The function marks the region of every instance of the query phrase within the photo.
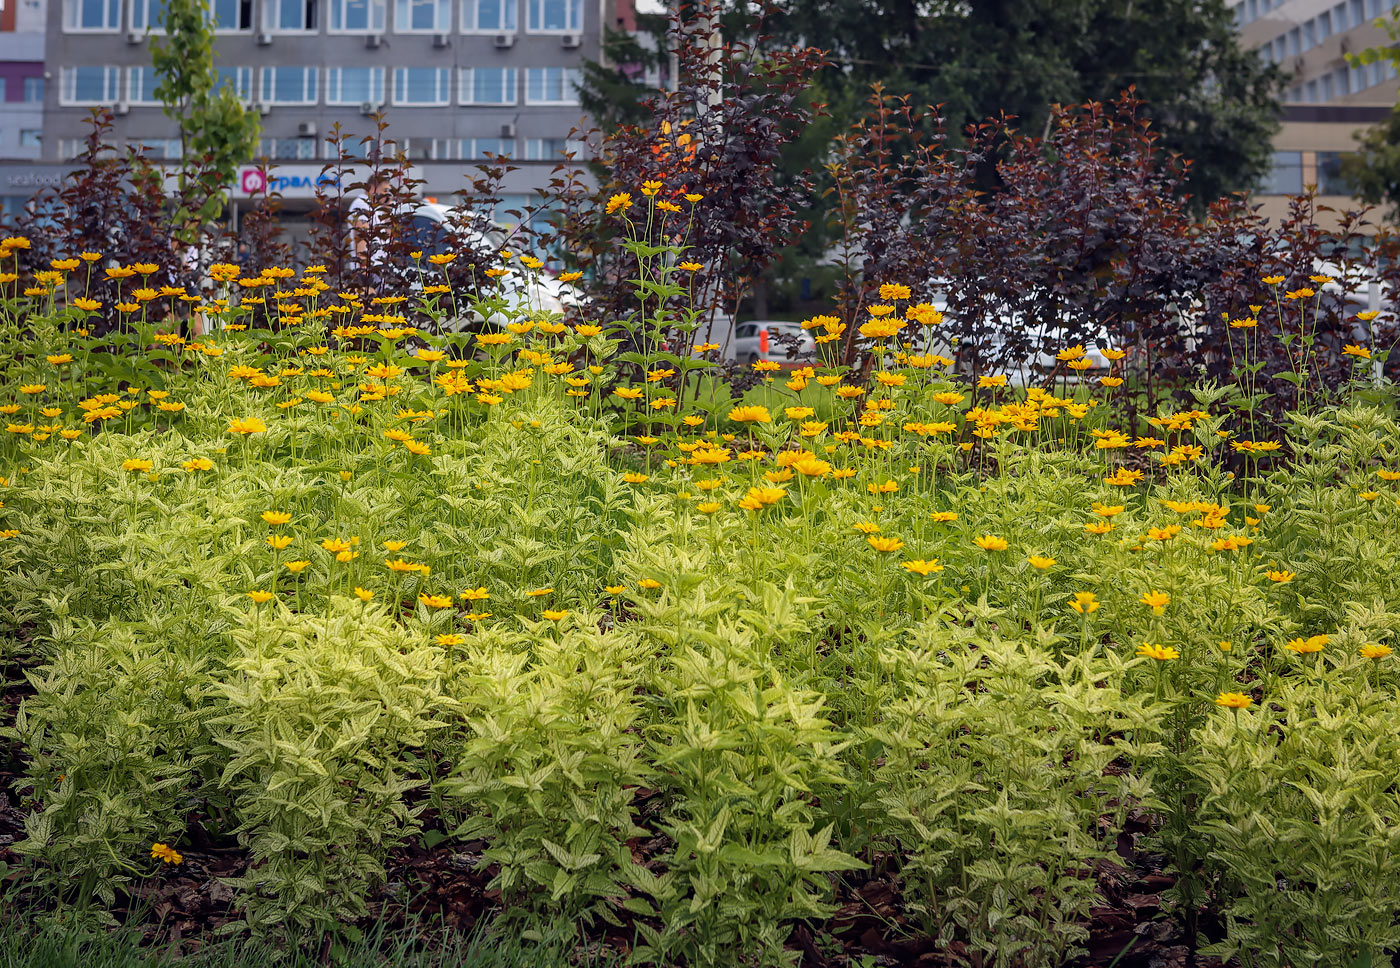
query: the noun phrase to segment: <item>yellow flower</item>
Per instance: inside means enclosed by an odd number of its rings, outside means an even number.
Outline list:
[[[153,466],[153,461],[142,459],[128,459],[123,462],[121,466],[124,471],[133,472],[148,472],[152,470]]]
[[[1138,647],[1136,655],[1158,661],[1167,661],[1179,658],[1180,654],[1176,649],[1155,644],[1144,643]]]
[[[661,587],[661,582],[657,580],[649,578],[638,580],[638,586],[645,590],[653,590]]]
[[[290,561],[285,563],[285,567],[292,573],[298,573],[306,568],[311,562],[307,560]]]
[[[1099,502],[1094,502],[1090,509],[1096,514],[1103,517],[1110,517],[1115,516],[1121,513],[1125,510],[1125,506],[1121,505],[1106,505]]]
[[[454,601],[452,597],[447,595],[435,595],[423,593],[419,595],[419,601],[426,606],[430,608],[442,609],[452,607]]]
[[[1295,638],[1286,643],[1285,648],[1290,651],[1301,654],[1308,654],[1321,651],[1330,641],[1330,635],[1320,634],[1304,638]]]
[[[1108,521],[1095,521],[1084,524],[1084,531],[1089,534],[1100,535],[1106,534],[1115,529],[1115,525]]]
[[[269,535],[266,540],[268,545],[277,550],[283,550],[287,548],[293,540],[290,535]]]
[[[1393,651],[1391,647],[1379,644],[1366,643],[1361,646],[1359,651],[1360,657],[1371,659],[1380,659],[1391,655]]]
[[[628,472],[623,475],[624,482],[634,484],[644,483],[650,479],[648,475],[635,472]]]
[[[553,593],[554,589],[551,587],[532,590],[526,594],[530,597],[541,597]]]
[[[1068,603],[1070,608],[1079,613],[1085,615],[1091,614],[1099,609],[1101,603],[1097,601],[1096,594],[1091,592],[1076,592],[1072,600]]]
[[[375,593],[355,585],[353,592],[362,602],[368,602],[373,598]]]
[[[291,519],[290,513],[279,511],[265,511],[260,516],[268,525],[283,525],[289,523]]]
[[[1346,344],[1343,349],[1343,354],[1369,360],[1371,357],[1371,351],[1367,348],[1353,344]]]
[[[897,551],[904,547],[904,542],[896,538],[875,535],[871,535],[867,539],[868,544],[878,552],[885,553],[892,553]]]
[[[1147,535],[1150,540],[1165,542],[1170,540],[1176,536],[1182,530],[1180,525],[1173,524],[1162,528],[1153,527],[1148,529]]]
[[[974,543],[980,548],[985,551],[1002,551],[1007,549],[1009,545],[1007,539],[993,535],[983,535],[974,539]]]
[[[465,637],[457,633],[443,633],[435,636],[435,641],[438,645],[447,646],[463,645],[466,641]]]
[[[192,472],[195,471],[206,471],[212,469],[214,465],[211,459],[204,458],[192,458],[181,463],[182,469]]]
[[[996,375],[990,376],[984,375],[979,378],[978,389],[997,388],[1006,387],[1008,379],[1005,375]]]
[[[1028,556],[1027,562],[1034,568],[1038,570],[1045,570],[1055,565],[1057,560],[1052,557],[1037,555]]]
[[[547,609],[542,612],[542,617],[547,620],[556,622],[565,618],[570,613],[566,610],[553,610]]]
[[[227,429],[228,433],[243,435],[266,432],[267,426],[261,418],[255,417],[235,418],[231,420]]]
[[[1248,708],[1253,702],[1252,698],[1242,693],[1234,692],[1221,692],[1215,700],[1216,705],[1226,708],[1241,709]]]
[[[944,571],[944,567],[940,564],[937,558],[929,560],[911,560],[903,562],[901,566],[912,573],[916,573],[922,576],[926,576],[932,573]]]
[[[263,590],[254,590],[247,593],[248,597],[258,604],[264,603],[273,598],[273,593]]]
[[[958,516],[957,512],[951,511],[934,511],[929,514],[930,519],[936,523],[950,523],[956,520]]]
[[[696,510],[704,514],[713,514],[720,510],[721,505],[716,502],[701,502],[696,505]]]
[[[491,598],[484,586],[474,589],[468,589],[460,593],[461,598],[468,601],[481,601]]]
[[[762,423],[766,424],[771,422],[771,416],[766,406],[751,405],[731,408],[727,417],[732,421],[750,423]]]
[[[1270,581],[1278,583],[1284,583],[1291,582],[1294,577],[1296,577],[1296,573],[1284,570],[1269,570],[1264,573]]]
[[[183,860],[182,855],[174,849],[163,843],[157,842],[152,845],[150,853],[151,859],[160,859],[163,863],[179,865]]]
[[[1152,609],[1153,614],[1159,616],[1164,614],[1166,606],[1170,603],[1171,599],[1169,594],[1158,591],[1151,591],[1140,597],[1139,602],[1148,606]]]

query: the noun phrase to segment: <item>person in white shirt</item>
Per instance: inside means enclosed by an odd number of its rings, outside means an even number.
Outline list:
[[[375,271],[386,263],[387,257],[383,235],[388,191],[388,175],[382,172],[372,172],[366,180],[364,193],[354,198],[349,205],[348,213],[352,245],[352,270],[368,265],[374,280],[373,286],[378,289],[380,272]]]

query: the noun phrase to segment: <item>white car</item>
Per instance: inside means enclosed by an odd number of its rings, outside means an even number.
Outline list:
[[[816,361],[816,345],[814,337],[797,322],[770,320],[754,320],[736,324],[729,354],[739,362],[746,365],[761,361],[770,361],[785,365],[800,366]]]
[[[485,251],[496,252],[511,245],[513,240],[509,230],[478,213],[433,202],[425,202],[416,206],[410,220],[412,248],[424,252],[424,257],[451,252],[451,240],[454,235]],[[522,313],[562,313],[565,309],[582,304],[583,295],[575,286],[561,282],[549,267],[533,272],[526,272],[515,259],[505,265],[506,273],[498,279],[500,288],[512,309]],[[444,320],[445,329],[459,330],[481,318],[465,317]],[[506,313],[496,312],[484,321],[500,327],[509,321]]]

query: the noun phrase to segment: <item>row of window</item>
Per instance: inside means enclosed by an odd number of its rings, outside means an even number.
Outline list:
[[[492,155],[527,161],[557,161],[567,155],[582,157],[585,147],[583,143],[560,138],[524,138],[519,140],[494,138],[441,138],[437,139],[406,139],[401,146],[412,161],[485,161]],[[259,141],[258,157],[287,162],[329,160],[329,145],[318,138],[264,138]],[[179,139],[150,138],[146,139],[128,139],[126,144],[154,160],[179,160],[181,153]],[[85,140],[65,139],[59,142],[59,159],[70,160],[85,152]],[[345,142],[345,153],[352,158],[365,158],[368,152],[367,146],[357,140]],[[38,131],[30,133],[35,137],[34,146],[38,144]],[[21,145],[30,144],[24,140],[25,132],[21,132]]]
[[[1395,6],[1396,0],[1344,0],[1329,11],[1314,18],[1317,27],[1323,26],[1324,20],[1331,34],[1374,20]],[[1232,8],[1237,24],[1243,26],[1256,20],[1283,6],[1288,0],[1240,0]]]
[[[1317,104],[1328,103],[1334,99],[1357,93],[1397,77],[1396,68],[1388,61],[1374,63],[1364,66],[1349,67],[1344,65],[1318,78],[1294,85],[1283,93],[1281,100],[1286,103],[1305,104]]]
[[[44,78],[40,76],[22,78],[22,96],[19,100],[25,103],[42,104],[44,97]],[[0,102],[9,101],[6,81],[5,77],[0,77]]]
[[[278,66],[261,68],[255,97],[253,67],[218,67],[221,83],[231,87],[241,100],[272,105],[381,105],[387,102],[397,106],[443,106],[453,104],[509,106],[519,104],[522,86],[525,105],[578,105],[579,70],[561,67],[518,68],[510,67],[465,68],[455,69],[431,67],[398,67],[389,72],[383,67],[329,67]],[[60,102],[65,105],[100,105],[123,101],[135,105],[156,105],[158,80],[154,68],[86,65],[60,68]]]
[[[1394,7],[1398,0],[1344,0],[1335,6],[1295,26],[1259,47],[1259,53],[1266,61],[1281,63],[1325,42],[1333,35],[1371,22]]]
[[[292,32],[319,31],[324,24],[330,32],[357,33],[383,33],[388,27],[388,0],[323,0],[309,0],[262,0],[260,19],[255,19],[252,0],[206,0],[210,19],[218,31],[252,31],[257,21],[263,32]],[[124,0],[65,0],[64,27],[68,32],[161,31],[164,20],[165,0],[132,0],[124,22]],[[456,0],[393,0],[393,29],[397,32],[452,33]],[[460,32],[495,33],[516,32],[521,0],[460,0]],[[526,31],[542,33],[582,33],[583,24],[583,0],[524,0]]]
[[[1259,194],[1278,195],[1296,195],[1304,191],[1303,152],[1299,151],[1274,151],[1271,172],[1259,189]],[[1342,161],[1350,153],[1332,152],[1316,152],[1316,182],[1319,195],[1344,195],[1351,194],[1352,189],[1342,176],[1341,169]]]

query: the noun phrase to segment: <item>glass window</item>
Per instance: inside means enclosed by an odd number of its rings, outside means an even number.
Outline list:
[[[128,139],[127,144],[128,148],[137,152],[152,160],[178,160],[180,156],[180,143],[178,139]]]
[[[155,92],[160,83],[154,67],[147,67],[133,67],[128,69],[128,77],[127,100],[134,104],[160,104]]]
[[[582,32],[582,0],[529,0],[528,30],[535,31]]]
[[[1289,195],[1302,193],[1302,153],[1298,151],[1290,152],[1274,152],[1271,172],[1266,178],[1260,189],[1261,194],[1280,195]]]
[[[1287,45],[1286,54],[1291,57],[1298,56],[1301,52],[1300,46],[1301,38],[1301,29],[1296,27],[1287,33]]]
[[[326,103],[340,105],[358,105],[368,102],[379,106],[384,100],[384,69],[380,67],[338,67],[327,69]]]
[[[1301,29],[1302,33],[1301,50],[1305,51],[1310,49],[1316,45],[1315,28],[1314,20],[1310,19],[1303,24]]]
[[[466,68],[462,70],[459,98],[462,104],[515,104],[517,100],[516,85],[516,68]]]
[[[1317,39],[1320,44],[1332,34],[1331,16],[1330,12],[1324,12],[1316,17],[1317,27]]]
[[[217,31],[243,31],[250,30],[252,25],[252,0],[210,0],[213,23]]]
[[[296,161],[315,160],[316,156],[317,142],[315,138],[264,138],[259,140],[258,156],[265,159]]]
[[[1317,152],[1317,177],[1319,195],[1351,195],[1352,188],[1341,172],[1343,159],[1350,157],[1349,153],[1333,152]]]
[[[393,93],[394,103],[398,105],[445,105],[451,102],[451,73],[449,68],[405,67],[395,69]]]
[[[66,0],[64,12],[64,22],[65,30],[73,31],[84,30],[100,30],[117,31],[121,25],[121,0]]]
[[[463,13],[463,30],[489,33],[517,31],[517,10],[518,0],[464,0]]]
[[[1305,85],[1305,99],[1307,103],[1318,103],[1319,99],[1319,89],[1317,80],[1310,80]]]
[[[216,90],[224,86],[231,87],[236,97],[242,101],[252,101],[252,67],[236,67],[220,66],[216,69]]]
[[[1320,97],[1322,102],[1327,102],[1333,99],[1334,93],[1334,79],[1332,74],[1326,74],[1320,80]]]
[[[273,104],[314,104],[317,99],[317,69],[309,67],[298,67],[281,66],[262,68],[260,94],[261,100]]]
[[[159,31],[164,30],[165,4],[164,0],[133,0],[132,13],[132,26],[134,30],[141,31],[148,29]]]
[[[353,32],[382,32],[385,28],[385,6],[383,0],[331,0],[330,11],[330,30]]]
[[[565,139],[559,138],[530,138],[524,140],[524,159],[536,161],[557,161],[561,159],[566,149]]]
[[[578,70],[573,68],[548,67],[544,68],[527,68],[526,73],[526,104],[577,104]]]
[[[1355,26],[1359,26],[1367,21],[1367,17],[1365,11],[1364,0],[1350,0],[1349,6],[1350,12],[1350,23]]]
[[[451,30],[451,0],[396,0],[395,17],[395,30],[403,32],[415,31],[438,32],[447,32]]]
[[[265,7],[265,21],[267,29],[275,31],[314,31],[318,28],[317,17],[317,0],[267,0]]]
[[[120,68],[113,66],[82,66],[61,68],[60,77],[60,101],[65,104],[99,104],[116,101],[119,97],[121,74]]]
[[[40,129],[20,129],[19,134],[19,145],[22,147],[40,147],[42,135]]]
[[[23,90],[23,98],[26,103],[41,103],[44,99],[44,77],[29,77],[24,79]]]

